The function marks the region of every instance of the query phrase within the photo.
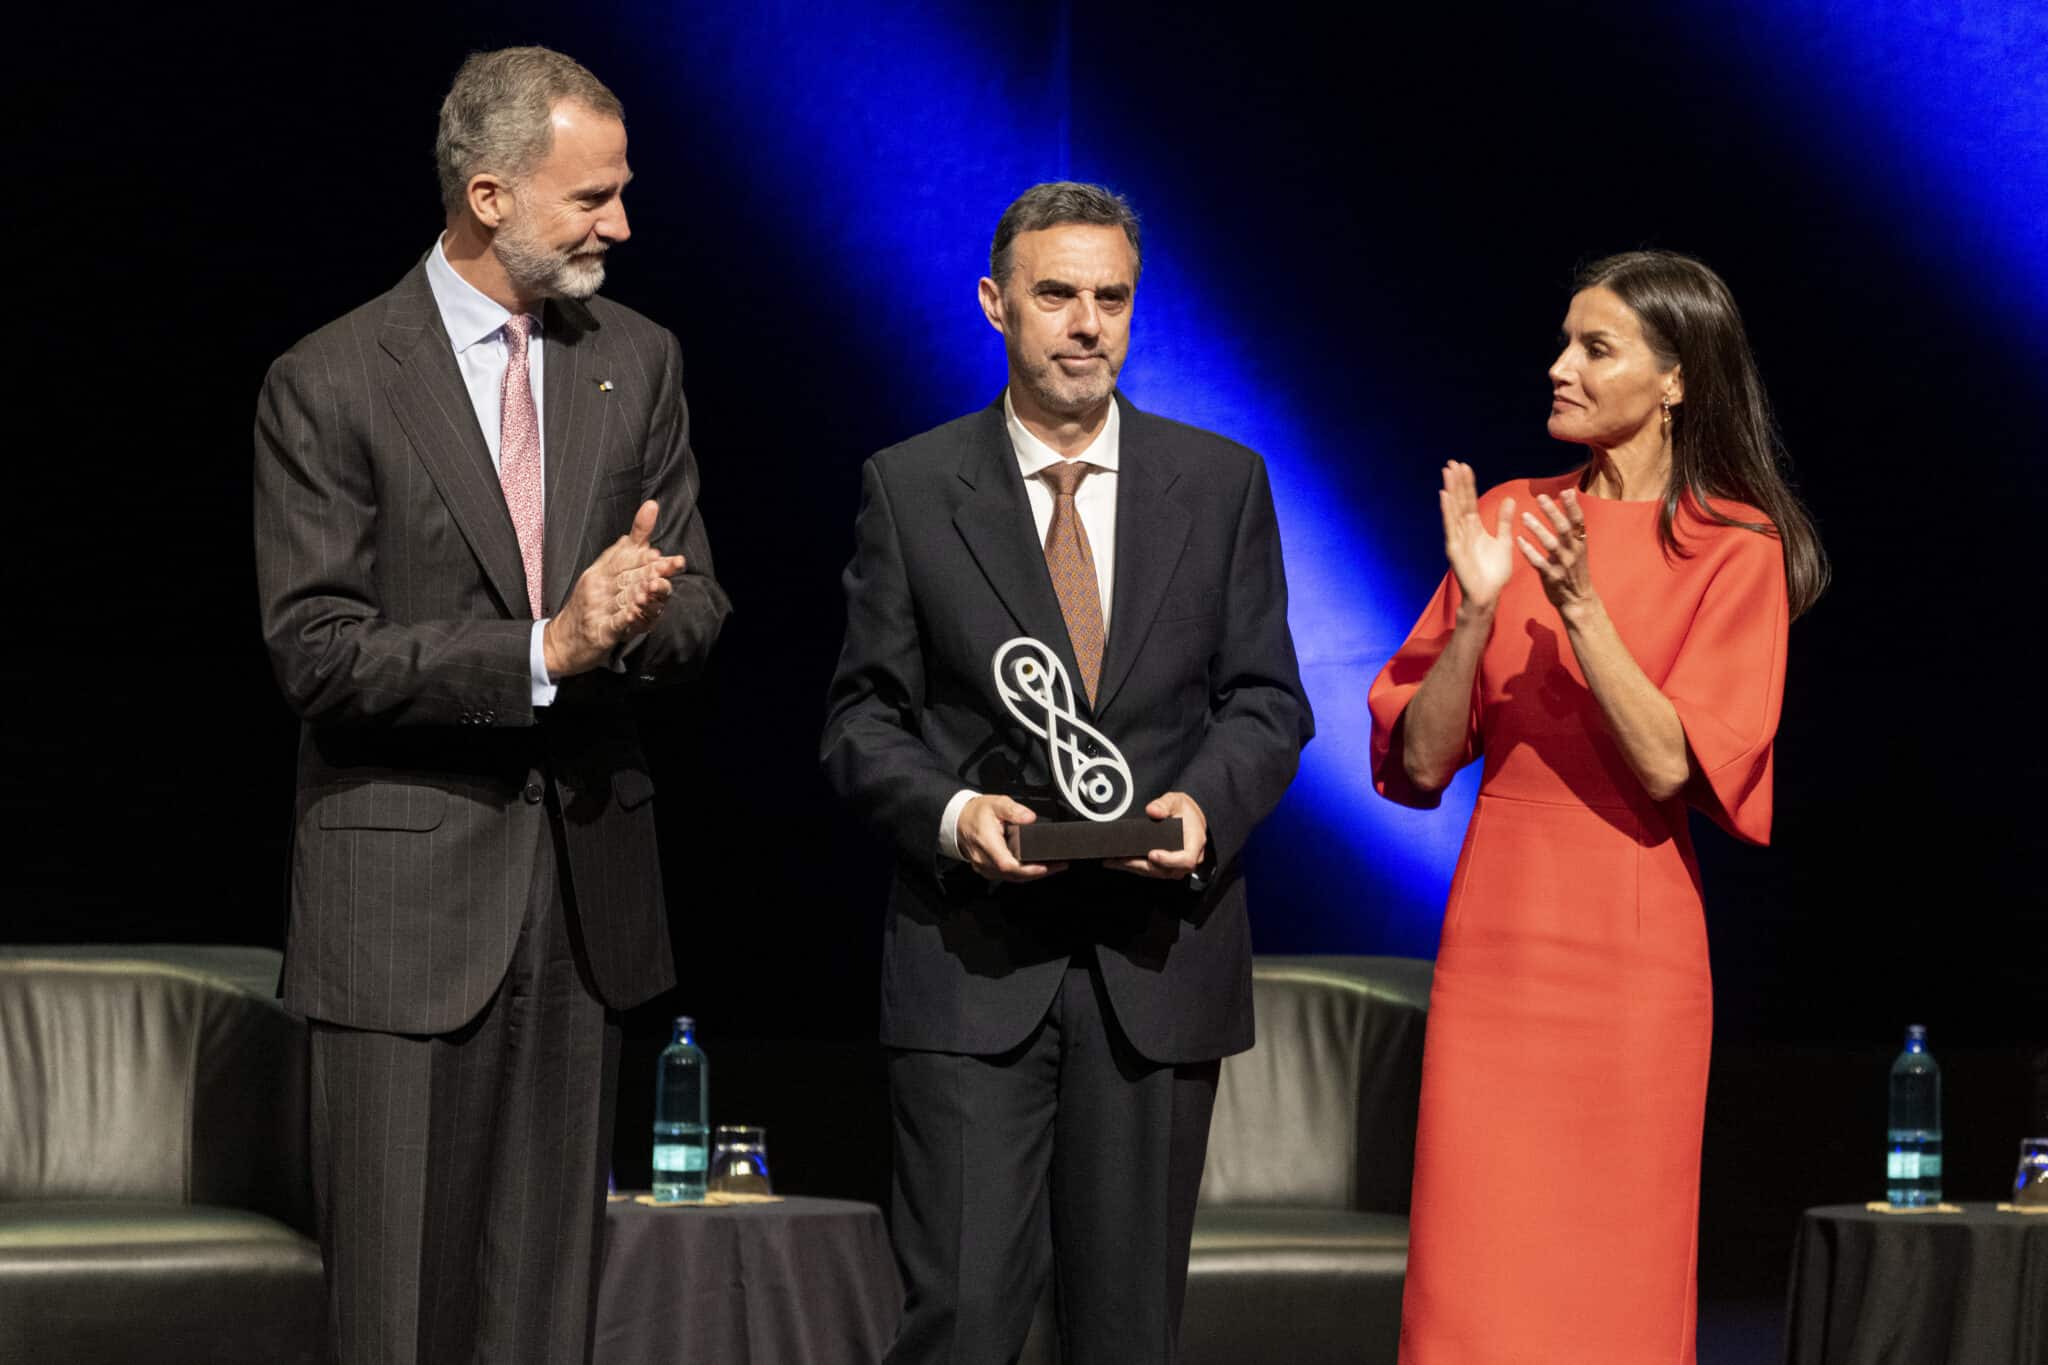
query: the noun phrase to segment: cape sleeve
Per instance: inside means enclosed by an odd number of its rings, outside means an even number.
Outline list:
[[[1662,688],[1678,713],[1696,769],[1684,797],[1734,836],[1759,845],[1768,844],[1772,813],[1773,744],[1781,707],[1790,615],[1781,544],[1776,538],[1745,530],[1730,530],[1734,548],[1709,582]]]
[[[1402,646],[1381,670],[1369,690],[1368,702],[1372,723],[1370,754],[1374,789],[1391,801],[1420,809],[1434,809],[1440,804],[1442,792],[1420,790],[1409,781],[1402,761],[1400,724],[1403,713],[1430,670],[1447,645],[1455,624],[1461,596],[1453,574],[1447,573]],[[1461,769],[1481,754],[1479,691],[1479,677],[1476,670],[1464,744],[1457,765]]]

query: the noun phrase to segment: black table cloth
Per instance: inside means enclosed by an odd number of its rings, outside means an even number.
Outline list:
[[[901,1286],[880,1210],[870,1204],[792,1196],[774,1204],[672,1209],[622,1202],[608,1204],[605,1255],[596,1314],[595,1365],[874,1365],[893,1339],[902,1304]]]
[[[2001,1212],[1989,1204],[1975,1204],[1959,1212],[1883,1213],[1857,1205],[1808,1209],[1798,1234],[1791,1277],[1786,1361],[1796,1365],[2048,1365],[2048,1216]]]

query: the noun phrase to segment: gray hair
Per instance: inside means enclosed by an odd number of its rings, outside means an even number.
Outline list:
[[[583,66],[564,54],[531,45],[472,54],[462,64],[441,107],[435,149],[443,205],[452,215],[463,206],[469,181],[485,171],[516,179],[532,171],[552,151],[552,110],[559,101],[571,100],[601,114],[623,120],[623,109],[616,95]]]
[[[1063,181],[1039,183],[1023,193],[1007,208],[998,223],[990,251],[990,277],[1000,287],[1006,285],[1013,267],[1012,245],[1021,233],[1074,223],[1121,227],[1130,243],[1134,257],[1134,285],[1143,265],[1139,220],[1125,198],[1098,184]]]

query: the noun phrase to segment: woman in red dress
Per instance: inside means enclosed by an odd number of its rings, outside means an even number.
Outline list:
[[[1685,812],[1694,805],[1742,840],[1766,843],[1788,622],[1819,595],[1828,571],[1812,525],[1786,482],[1766,399],[1733,301],[1722,281],[1696,260],[1639,251],[1597,262],[1580,275],[1551,375],[1550,435],[1587,447],[1587,463],[1564,476],[1513,481],[1477,497],[1470,467],[1446,464],[1440,502],[1450,573],[1370,693],[1375,786],[1391,800],[1432,808],[1458,768],[1483,758],[1483,778],[1446,907],[1427,1032],[1401,1345],[1403,1365],[1692,1365],[1699,1160],[1711,1033],[1711,987],[1700,885]]]

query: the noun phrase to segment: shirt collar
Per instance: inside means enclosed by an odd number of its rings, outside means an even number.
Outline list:
[[[460,355],[476,344],[497,335],[512,314],[461,277],[447,260],[442,237],[437,239],[425,265],[428,282],[454,353]]]
[[[1007,386],[1003,400],[1007,429],[1023,478],[1033,478],[1049,466],[1064,462],[1064,458],[1031,433],[1016,415]],[[1074,457],[1099,469],[1114,472],[1118,469],[1120,440],[1120,405],[1112,399],[1106,423],[1091,445]]]

